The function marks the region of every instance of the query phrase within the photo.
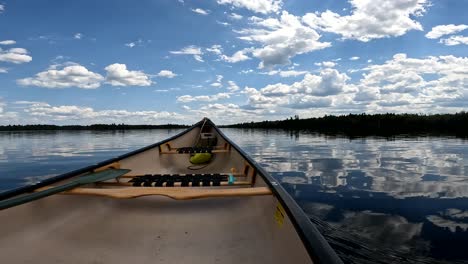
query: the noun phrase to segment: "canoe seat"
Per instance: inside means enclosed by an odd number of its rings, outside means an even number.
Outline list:
[[[137,176],[133,178],[129,181],[133,186],[140,187],[174,187],[174,183],[180,183],[180,187],[184,187],[213,186],[220,186],[222,182],[228,182],[228,176],[219,174],[155,174],[153,175],[149,174],[143,176]]]
[[[160,150],[160,154],[185,154],[204,153],[227,153],[231,150],[227,149],[217,149],[213,147],[181,147],[179,148],[170,148],[169,147],[167,151],[164,151]]]
[[[180,147],[182,148],[177,148],[177,152],[180,154],[183,153],[212,153],[213,149],[212,147]]]

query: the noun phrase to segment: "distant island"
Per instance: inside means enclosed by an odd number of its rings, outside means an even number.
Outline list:
[[[116,124],[104,124],[82,125],[62,125],[64,126],[54,125],[34,124],[32,125],[8,125],[0,126],[0,131],[28,131],[35,130],[33,131],[48,130],[121,130],[144,129],[169,129],[186,128],[190,126],[186,125],[171,124],[159,125],[138,125]]]
[[[289,130],[306,130],[326,134],[341,134],[349,136],[389,136],[407,134],[412,134],[451,135],[463,137],[468,137],[468,112],[461,112],[453,114],[434,114],[430,115],[418,114],[395,114],[391,113],[383,114],[351,114],[338,116],[328,115],[322,117],[301,119],[299,116],[291,117],[285,120],[272,121],[252,122],[243,123],[224,126],[230,128],[257,128],[268,129],[277,128]]]
[[[462,112],[453,114],[434,114],[430,115],[418,114],[395,114],[391,113],[381,114],[350,114],[337,116],[333,115],[327,115],[322,117],[301,119],[298,115],[282,120],[272,121],[250,122],[219,126],[225,128],[264,129],[280,129],[294,131],[305,130],[324,134],[353,136],[390,136],[408,134],[415,135],[420,134],[443,135],[452,135],[462,137],[468,137],[468,112]],[[122,130],[145,129],[176,129],[189,127],[189,125],[168,124],[162,125],[138,125],[116,124],[71,125],[38,125],[10,125],[0,126],[0,131],[41,131],[68,130],[72,131],[77,130]]]

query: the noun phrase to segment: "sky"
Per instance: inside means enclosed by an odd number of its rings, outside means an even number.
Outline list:
[[[302,0],[139,0],[68,1],[50,0],[0,0],[0,124],[92,124],[97,123],[164,124],[168,123],[191,124],[207,116],[218,124],[283,119],[298,114],[301,118],[354,113],[453,113],[468,109],[468,0],[338,0],[334,1]]]

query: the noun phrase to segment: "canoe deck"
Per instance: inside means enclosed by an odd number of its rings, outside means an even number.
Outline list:
[[[153,196],[127,200],[88,196],[56,195],[10,209],[8,213],[18,215],[13,219],[7,217],[6,211],[0,212],[1,228],[0,247],[2,251],[2,262],[11,263],[195,263],[310,263],[310,259],[302,259],[305,254],[294,254],[299,250],[303,250],[295,237],[291,237],[290,225],[277,226],[274,217],[276,203],[271,196],[233,197],[178,201],[163,196]]]

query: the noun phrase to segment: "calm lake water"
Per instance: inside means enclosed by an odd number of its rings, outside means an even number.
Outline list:
[[[468,262],[468,168],[468,141],[455,138],[430,137],[364,138],[351,140],[343,137],[335,137],[306,133],[294,133],[272,130],[256,130],[222,129],[225,133],[282,183],[345,261],[351,263],[449,263]],[[120,132],[94,132],[88,131],[68,132],[0,132],[0,191],[36,182],[42,179],[88,165],[156,142],[175,134],[181,130],[136,130]]]

